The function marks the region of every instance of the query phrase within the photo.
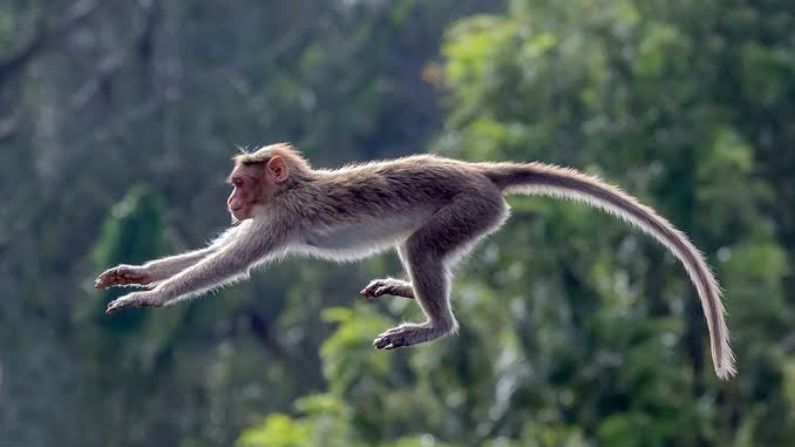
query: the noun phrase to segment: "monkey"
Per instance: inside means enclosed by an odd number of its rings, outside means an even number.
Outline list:
[[[421,323],[404,323],[379,334],[373,342],[374,348],[389,350],[431,341],[456,332],[459,325],[450,308],[451,268],[483,238],[499,229],[510,215],[505,196],[512,194],[539,195],[582,202],[609,213],[647,233],[669,250],[683,265],[696,290],[705,316],[715,374],[724,381],[736,374],[735,360],[730,346],[721,289],[703,254],[669,221],[627,193],[597,177],[568,168],[539,162],[468,162],[427,154],[344,166],[337,169],[315,169],[290,143],[278,143],[236,155],[227,181],[233,189],[226,203],[233,225],[205,248],[139,265],[120,265],[104,272],[94,281],[97,288],[123,286],[144,288],[109,302],[106,311],[109,315],[126,307],[167,306],[248,277],[252,268],[293,255],[336,261],[356,261],[395,248],[408,277],[406,281],[390,278],[372,280],[360,293],[370,301],[387,294],[415,300],[427,318]]]

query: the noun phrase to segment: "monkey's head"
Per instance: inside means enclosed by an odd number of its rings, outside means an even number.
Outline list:
[[[253,217],[256,206],[266,204],[273,200],[281,191],[305,180],[311,174],[311,168],[304,158],[290,144],[280,143],[264,147],[254,152],[240,154],[234,157],[235,165],[227,180],[234,188],[227,201],[227,207],[234,221],[239,222]]]

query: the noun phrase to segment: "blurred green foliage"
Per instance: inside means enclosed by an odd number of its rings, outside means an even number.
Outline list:
[[[795,230],[795,3],[784,1],[711,0],[702,2],[633,0],[516,1],[400,1],[146,2],[52,0],[0,4],[0,254],[0,445],[343,446],[423,447],[432,446],[785,446],[795,444],[795,341],[793,337]],[[689,235],[711,260],[725,292],[740,374],[725,384],[714,378],[700,306],[681,266],[657,244],[613,219],[581,205],[524,197],[510,198],[514,216],[503,231],[487,240],[459,269],[452,299],[462,325],[458,336],[422,347],[385,354],[371,348],[372,337],[395,323],[421,317],[414,301],[386,298],[377,304],[357,303],[356,293],[370,278],[399,273],[394,255],[346,266],[288,260],[203,300],[156,311],[131,311],[109,319],[101,312],[112,294],[92,290],[92,277],[111,264],[133,263],[202,244],[227,224],[222,180],[235,146],[292,140],[319,166],[428,150],[468,160],[539,160],[574,166],[613,181],[656,208]]]

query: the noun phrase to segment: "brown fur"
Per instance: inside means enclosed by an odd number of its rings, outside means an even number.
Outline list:
[[[391,349],[432,340],[455,331],[457,324],[449,305],[451,266],[480,239],[499,228],[508,216],[508,207],[502,195],[513,193],[540,194],[582,201],[603,209],[635,225],[664,244],[681,260],[698,291],[707,320],[716,372],[723,379],[735,374],[719,287],[700,252],[672,224],[622,191],[597,179],[569,169],[537,163],[468,163],[430,155],[418,155],[393,160],[351,165],[335,170],[314,170],[292,146],[282,143],[236,156],[233,174],[259,172],[259,181],[236,188],[229,202],[257,192],[259,199],[244,211],[232,212],[243,222],[206,249],[138,266],[119,266],[98,277],[97,287],[151,283],[152,290],[132,293],[109,304],[109,313],[125,306],[167,305],[245,276],[252,266],[290,253],[340,261],[360,259],[395,246],[409,276],[410,282],[388,278],[371,282],[361,293],[370,299],[386,294],[415,298],[428,318],[424,323],[402,325],[381,334],[373,343],[378,349]]]

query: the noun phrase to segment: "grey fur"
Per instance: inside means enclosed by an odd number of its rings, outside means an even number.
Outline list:
[[[635,225],[664,244],[682,261],[698,292],[707,319],[715,370],[720,379],[728,379],[735,371],[719,286],[700,252],[666,220],[624,192],[596,178],[569,169],[538,163],[470,163],[429,155],[417,155],[394,160],[350,165],[334,170],[314,170],[294,148],[282,143],[235,156],[236,165],[263,166],[276,156],[283,158],[289,169],[289,179],[270,188],[246,220],[203,250],[151,262],[141,266],[120,266],[106,272],[97,279],[97,287],[137,284],[150,286],[152,290],[133,292],[109,304],[108,313],[126,306],[166,306],[246,276],[253,266],[291,253],[338,261],[353,261],[396,247],[411,282],[392,279],[374,280],[361,293],[370,299],[386,294],[415,298],[427,317],[425,323],[400,325],[379,335],[373,343],[378,349],[393,349],[432,340],[454,332],[458,326],[449,304],[451,267],[483,237],[499,229],[510,213],[503,196],[512,193],[540,194],[582,201],[607,211]]]

